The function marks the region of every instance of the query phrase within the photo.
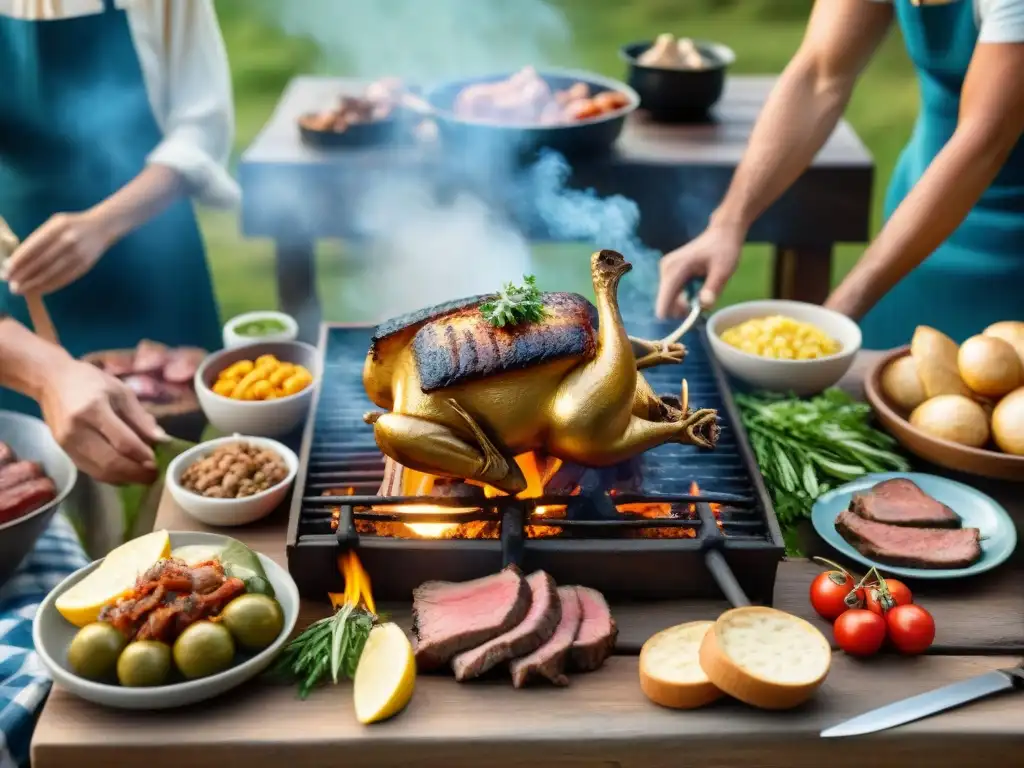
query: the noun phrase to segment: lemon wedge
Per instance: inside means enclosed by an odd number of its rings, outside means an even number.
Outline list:
[[[375,626],[369,635],[354,676],[354,704],[356,716],[360,723],[367,724],[387,719],[401,711],[408,703],[413,695],[416,678],[416,667],[413,649],[402,629],[393,622]]]
[[[167,531],[156,531],[128,542],[110,552],[96,569],[57,598],[54,606],[66,620],[80,628],[97,620],[100,609],[132,589],[138,575],[160,560],[169,557],[171,550],[170,536]]]

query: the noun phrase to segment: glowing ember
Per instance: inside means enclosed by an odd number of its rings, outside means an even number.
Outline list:
[[[721,519],[721,504],[715,503],[709,503],[709,507],[717,522],[718,528],[722,529],[723,525]],[[698,483],[693,481],[690,487],[690,494],[694,496],[699,496],[701,492]],[[697,514],[696,504],[691,504],[690,509],[693,514]]]
[[[347,603],[355,607],[363,606],[371,613],[376,613],[374,600],[372,595],[370,578],[353,550],[338,555],[337,564],[344,581],[344,592],[340,594],[336,593],[328,593],[333,607],[335,611]]]

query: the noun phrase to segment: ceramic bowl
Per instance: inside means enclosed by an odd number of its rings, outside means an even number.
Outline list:
[[[735,61],[735,53],[723,44],[700,40],[693,41],[705,60],[707,65],[700,69],[673,69],[640,64],[638,58],[654,44],[653,39],[623,45],[619,54],[627,62],[629,84],[640,96],[642,109],[646,110],[655,122],[693,122],[706,120],[711,109],[720,99],[723,93],[728,69]]]
[[[937,438],[916,428],[888,402],[882,392],[881,375],[886,367],[897,359],[910,354],[910,347],[902,347],[882,356],[867,373],[864,386],[866,399],[872,407],[880,423],[906,450],[920,458],[946,469],[984,477],[1020,482],[1024,482],[1024,456],[1016,456],[991,449],[970,447]]]
[[[51,502],[30,513],[4,523],[0,521],[0,586],[8,579],[24,558],[33,548],[37,540],[50,522],[54,514],[75,487],[78,477],[78,471],[66,453],[60,448],[46,424],[40,420],[29,416],[0,410],[0,442],[7,444],[21,460],[38,462],[56,485],[57,495]]]
[[[239,657],[238,663],[223,672],[204,678],[148,688],[128,688],[113,684],[86,680],[73,673],[67,663],[67,650],[78,629],[63,618],[55,608],[55,601],[63,593],[98,567],[102,561],[97,561],[75,572],[59,584],[40,605],[33,624],[33,641],[40,658],[57,683],[75,695],[94,703],[119,709],[140,710],[166,709],[194,704],[225,693],[258,675],[270,665],[295,628],[299,610],[299,597],[297,587],[287,571],[265,555],[257,553],[284,614],[284,626],[280,635],[270,646],[254,655]],[[175,548],[187,545],[222,545],[227,538],[217,534],[194,532],[170,532],[171,544]]]
[[[302,342],[268,342],[264,341],[218,352],[208,357],[195,373],[195,388],[200,404],[210,424],[223,433],[276,437],[287,435],[303,423],[309,410],[315,388],[319,385],[322,370],[321,357],[317,349]],[[302,365],[309,370],[314,380],[312,385],[293,395],[265,401],[241,401],[215,394],[211,388],[221,371],[240,360],[254,360],[265,353],[275,355],[280,361]]]
[[[296,477],[299,461],[294,451],[272,439],[236,435],[207,441],[180,454],[169,465],[166,476],[166,484],[175,502],[190,516],[207,525],[217,527],[229,527],[245,525],[266,517],[283,502]],[[181,478],[186,469],[221,446],[241,442],[246,442],[272,451],[280,457],[288,469],[288,475],[282,482],[262,492],[244,498],[209,498],[186,489],[181,483]]]
[[[280,312],[267,310],[250,312],[239,315],[226,322],[223,329],[223,343],[225,349],[232,349],[261,342],[285,342],[296,341],[298,334],[298,325],[296,320],[289,315]],[[281,332],[256,336],[241,335],[237,330],[248,323],[269,320],[276,321],[285,328]]]
[[[716,358],[730,375],[757,389],[794,394],[800,396],[816,394],[834,385],[846,374],[862,344],[861,331],[855,322],[841,314],[814,304],[782,300],[762,300],[742,303],[724,308],[714,313],[707,322],[707,335]],[[721,334],[728,329],[749,320],[774,315],[782,315],[800,321],[810,323],[839,342],[841,349],[837,354],[811,360],[781,360],[761,357],[735,348],[722,341]]]

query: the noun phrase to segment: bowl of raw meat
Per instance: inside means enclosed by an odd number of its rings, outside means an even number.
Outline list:
[[[681,38],[665,33],[655,39],[631,43],[622,47],[620,54],[627,64],[629,85],[639,94],[642,106],[656,122],[699,122],[707,120],[710,110],[720,99],[724,90],[727,69],[735,60],[734,51],[719,43]]]
[[[426,90],[423,95],[426,110],[436,123],[441,141],[474,161],[532,156],[542,149],[554,150],[569,158],[609,152],[619,136],[627,116],[639,106],[640,96],[624,83],[592,73],[572,70],[548,70],[543,72],[527,67],[519,71],[447,82]]]
[[[60,505],[67,497],[77,481],[77,469],[63,450],[59,446],[44,422],[33,417],[0,410],[0,585],[7,580],[30,551]]]
[[[88,362],[120,380],[134,392],[143,405],[169,434],[190,442],[198,442],[206,425],[206,421],[200,408],[193,384],[194,373],[207,355],[205,350],[192,347],[171,347],[152,340],[142,340],[135,348],[94,352],[83,357],[83,361]]]

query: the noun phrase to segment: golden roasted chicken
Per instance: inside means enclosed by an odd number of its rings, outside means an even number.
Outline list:
[[[624,328],[617,301],[618,282],[632,267],[619,252],[603,250],[593,254],[590,265],[597,307],[575,293],[539,293],[542,309],[537,320],[496,327],[480,309],[492,297],[480,296],[422,310],[384,323],[375,330],[363,372],[364,387],[372,402],[386,411],[365,414],[382,452],[403,466],[432,475],[473,480],[512,494],[525,490],[526,480],[513,457],[531,451],[590,467],[616,464],[663,443],[678,442],[713,449],[719,433],[716,410],[690,410],[685,396],[678,402],[657,396],[638,369],[651,365],[682,362],[686,350],[681,344],[629,338]]]

